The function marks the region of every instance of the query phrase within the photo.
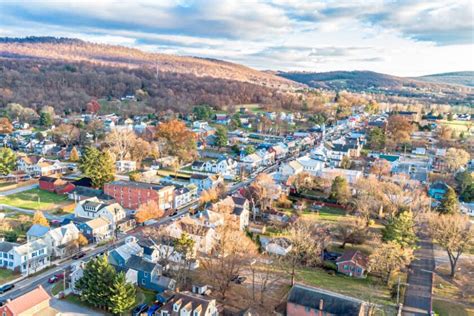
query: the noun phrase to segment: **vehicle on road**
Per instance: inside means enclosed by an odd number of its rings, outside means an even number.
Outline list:
[[[64,274],[63,273],[59,273],[57,274],[56,274],[48,279],[48,283],[52,284],[55,283],[64,278]]]
[[[9,291],[14,288],[14,284],[7,284],[0,287],[0,294],[2,294],[8,291]]]
[[[76,260],[79,259],[83,258],[86,254],[85,252],[81,251],[79,252],[74,255],[73,255],[72,259]]]
[[[132,316],[138,316],[148,311],[148,305],[146,304],[141,304],[137,306],[132,310]]]

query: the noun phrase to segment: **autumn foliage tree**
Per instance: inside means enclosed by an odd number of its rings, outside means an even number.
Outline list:
[[[33,224],[38,224],[44,226],[49,227],[49,222],[44,215],[42,211],[39,210],[34,213],[33,220],[32,219]]]
[[[13,126],[8,118],[4,117],[3,117],[1,118],[0,119],[0,134],[8,134],[12,132],[13,130]]]
[[[371,167],[370,172],[374,174],[378,177],[379,181],[382,177],[382,176],[386,176],[390,174],[391,169],[391,165],[387,160],[383,159],[376,159],[378,160],[374,161]]]
[[[96,99],[92,99],[91,101],[87,103],[86,107],[86,111],[89,113],[95,114],[99,112],[101,108],[100,104],[99,103]]]
[[[164,214],[164,210],[160,209],[156,201],[152,200],[149,200],[149,201],[143,204],[139,207],[135,216],[135,218],[138,223],[142,223],[148,220],[152,219],[156,219],[162,217]]]
[[[187,128],[184,122],[175,119],[159,124],[155,133],[155,139],[164,141],[164,151],[168,154],[178,157],[180,161],[187,162],[192,161],[197,156],[196,139],[195,134]]]

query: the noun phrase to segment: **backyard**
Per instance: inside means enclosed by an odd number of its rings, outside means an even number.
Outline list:
[[[33,210],[51,210],[57,208],[67,207],[73,203],[67,199],[67,196],[63,195],[58,195],[54,193],[49,192],[38,189],[32,189],[27,191],[16,193],[11,195],[5,196],[0,197],[0,204],[8,205],[14,207]]]
[[[0,285],[2,285],[6,283],[19,277],[20,275],[10,270],[6,269],[0,269]]]

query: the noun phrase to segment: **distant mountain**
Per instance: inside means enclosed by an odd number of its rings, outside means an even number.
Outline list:
[[[474,96],[472,87],[459,85],[454,85],[455,77],[459,83],[461,78],[467,79],[468,76],[463,73],[432,75],[432,76],[413,78],[400,77],[369,71],[333,71],[331,72],[278,72],[277,74],[285,78],[305,84],[311,87],[332,90],[346,90],[356,92],[362,92],[384,94],[391,97],[391,101],[396,101],[395,97],[415,99],[420,102],[429,103],[473,104],[474,100]],[[433,78],[439,78],[436,82]]]
[[[255,103],[270,105],[276,108],[296,107],[302,103],[293,92],[303,85],[273,74],[263,72],[241,65],[220,60],[151,53],[128,47],[96,44],[76,39],[47,37],[30,37],[26,38],[0,38],[0,106],[15,102],[37,109],[45,105],[52,105],[59,111],[82,111],[91,98],[105,99],[112,103],[126,95],[140,94],[139,101],[125,106],[115,103],[107,105],[114,111],[155,112],[171,109],[179,111],[189,111],[195,104],[208,104],[219,108],[229,105]]]
[[[437,83],[459,85],[471,87],[474,87],[474,71],[465,71],[461,72],[454,72],[435,74],[418,77],[414,78],[422,81]]]
[[[17,58],[40,59],[73,62],[81,62],[85,61],[105,66],[136,68],[145,67],[151,67],[157,71],[190,74],[200,77],[206,76],[223,79],[233,80],[266,86],[266,87],[286,89],[299,86],[298,84],[274,75],[263,72],[241,65],[220,60],[145,52],[140,50],[116,45],[95,44],[77,39],[48,37],[27,37],[25,38],[0,38],[0,58]]]

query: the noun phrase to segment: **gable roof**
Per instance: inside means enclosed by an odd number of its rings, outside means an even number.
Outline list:
[[[107,226],[109,225],[109,221],[102,217],[97,217],[99,218],[92,219],[86,222],[86,223],[90,228],[95,229],[105,226]]]
[[[68,223],[70,224],[67,224],[49,231],[48,233],[51,237],[52,238],[58,241],[62,241],[68,232],[75,234],[79,234],[79,230],[78,229],[73,223]]]
[[[288,302],[294,304],[311,308],[319,311],[320,305],[322,302],[322,311],[332,315],[338,315],[353,316],[366,315],[365,308],[365,302],[351,297],[313,287],[306,286],[299,284],[295,284],[290,291],[288,298]],[[361,310],[365,311],[361,314]]]
[[[345,251],[344,251],[343,255],[337,259],[337,263],[351,261],[362,267],[367,268],[368,261],[367,256],[366,256],[359,251],[357,250],[347,250]]]
[[[51,183],[57,182],[55,181],[59,180],[58,178],[46,176],[41,176],[39,179],[39,181]]]
[[[15,247],[19,245],[20,244],[14,243],[3,241],[4,242],[0,242],[0,252],[8,252]]]
[[[43,237],[50,229],[49,227],[38,224],[33,224],[27,232],[27,235],[30,236],[38,238]]]
[[[48,293],[42,288],[41,284],[39,287],[21,296],[20,296],[9,302],[6,305],[14,315],[17,315],[24,312],[41,303],[51,298]]]
[[[131,255],[129,259],[127,260],[126,264],[127,268],[132,269],[138,271],[142,271],[150,273],[156,268],[157,264],[145,260],[141,257],[136,255]]]

